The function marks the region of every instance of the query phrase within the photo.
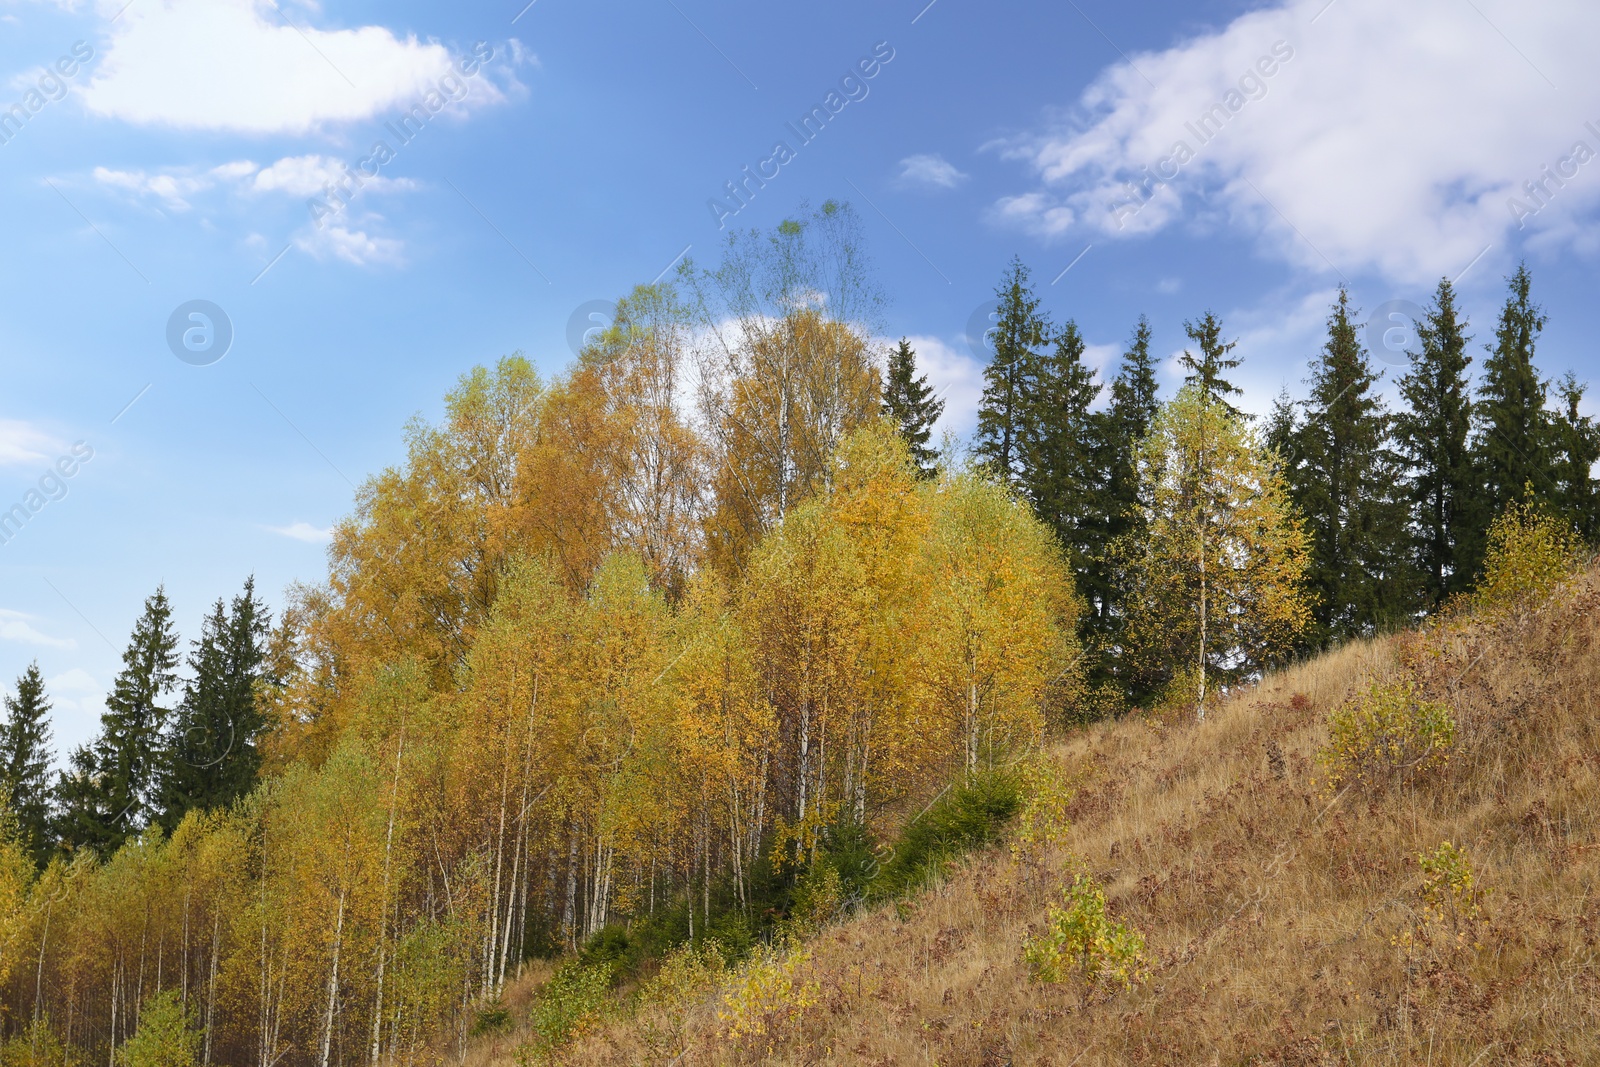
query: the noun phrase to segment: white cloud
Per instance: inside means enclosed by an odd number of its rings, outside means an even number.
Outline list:
[[[397,265],[403,262],[404,243],[396,239],[372,236],[363,230],[353,230],[341,225],[331,223],[319,228],[314,227],[305,234],[294,239],[294,246],[320,260],[331,257],[356,265],[380,264]]]
[[[303,12],[285,15],[269,0],[138,0],[111,26],[109,43],[81,97],[92,112],[134,123],[258,133],[302,133],[328,125],[367,119],[387,108],[410,106],[451,72],[454,57],[442,44],[399,38],[381,25],[325,31],[305,25]],[[489,79],[478,77],[472,91],[496,100],[504,97]],[[102,11],[109,15],[123,0],[101,0]]]
[[[280,527],[272,526],[266,528],[271,532],[302,542],[316,544],[326,544],[332,539],[332,530],[317,527],[302,521],[297,521],[289,525]]]
[[[1525,188],[1585,143],[1587,152],[1600,154],[1600,68],[1589,53],[1600,32],[1600,6],[1581,0],[1559,0],[1531,5],[1511,0],[1417,0],[1400,6],[1384,0],[1288,0],[1162,52],[1138,54],[1104,72],[1082,95],[1073,114],[1035,134],[999,145],[1004,155],[1027,162],[1038,183],[994,204],[994,218],[1049,238],[1072,232],[1125,237],[1157,231],[1178,222],[1236,226],[1257,233],[1265,252],[1317,271],[1375,269],[1393,279],[1425,283],[1460,271],[1489,244],[1504,246],[1520,229],[1510,198],[1534,205]],[[1546,180],[1548,207],[1523,222],[1537,243],[1583,239],[1572,222],[1600,201],[1599,158],[1588,161],[1562,187]]]
[[[48,463],[63,450],[59,443],[47,434],[24,421],[0,418],[0,467],[14,466],[25,467]]]
[[[351,168],[343,162],[326,156],[312,154],[281,159],[255,175],[252,187],[256,192],[281,192],[294,197],[321,196],[327,184],[337,184]],[[391,179],[380,176],[370,177],[362,175],[362,191],[406,190],[414,188],[416,184],[408,179]]]
[[[1180,291],[1182,287],[1182,280],[1178,278],[1174,278],[1168,277],[1158,281],[1155,288],[1158,293],[1165,295],[1173,295]]]
[[[899,183],[906,185],[919,185],[946,188],[954,188],[969,177],[937,154],[915,154],[900,161]]]
[[[935,427],[934,440],[947,431],[962,437],[969,434],[976,428],[977,411],[983,388],[983,364],[969,354],[934,336],[916,335],[907,339],[915,352],[918,372],[926,375],[936,397],[945,403],[944,412]]]
[[[4,640],[44,647],[73,649],[77,647],[76,642],[69,638],[55,638],[41,632],[32,625],[36,617],[6,609],[0,609],[0,640]]]
[[[184,169],[154,172],[117,170],[98,166],[93,171],[94,179],[102,185],[136,194],[157,197],[169,210],[180,212],[189,210],[192,206],[190,198],[216,187],[219,183],[237,180],[254,172],[256,165],[247,161],[237,161],[206,170]]]
[[[219,188],[262,194],[281,194],[297,198],[323,195],[326,185],[346,180],[346,189],[355,187],[346,179],[350,168],[342,161],[322,155],[311,154],[284,158],[264,168],[248,160],[233,161],[205,170],[178,168],[152,172],[96,167],[92,176],[102,185],[138,195],[159,198],[167,209],[177,212],[190,210],[194,196]],[[361,192],[387,192],[409,190],[416,187],[412,180],[362,176]]]

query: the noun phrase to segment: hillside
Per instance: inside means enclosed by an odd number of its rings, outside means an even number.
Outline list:
[[[1436,624],[1418,633],[1351,645],[1232,696],[1207,722],[1137,716],[1085,730],[1054,749],[1053,756],[1079,783],[1062,847],[1018,859],[999,849],[951,869],[944,883],[896,907],[879,908],[828,928],[766,977],[769,1013],[733,1018],[720,990],[687,1008],[663,1006],[605,1026],[569,1051],[570,1062],[958,1064],[1571,1064],[1600,1062],[1600,971],[1595,963],[1600,730],[1593,707],[1600,676],[1594,617],[1600,605],[1600,571],[1589,570],[1538,609]],[[1315,756],[1328,739],[1327,717],[1368,681],[1411,680],[1422,696],[1447,702],[1459,727],[1448,762],[1413,782],[1324,788]],[[1146,981],[1127,991],[1031,982],[1020,947],[1082,868],[1105,886],[1112,914],[1144,934],[1151,970]],[[1448,841],[1463,848],[1476,877],[1480,915],[1426,919],[1418,857]]]

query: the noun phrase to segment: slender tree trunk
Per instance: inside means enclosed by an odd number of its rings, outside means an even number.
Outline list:
[[[330,1057],[339,986],[339,969],[342,946],[342,930],[346,900],[346,890],[341,888],[338,901],[328,993],[319,1058],[320,1067],[328,1067]]]
[[[396,760],[391,793],[391,801],[387,826],[382,886],[380,927],[377,940],[376,985],[370,1053],[371,1064],[377,1064],[381,1053],[381,1027],[384,993],[393,840],[398,800],[404,741],[404,729],[403,724],[397,742]]]

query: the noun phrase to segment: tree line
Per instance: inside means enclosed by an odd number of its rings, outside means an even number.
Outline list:
[[[0,748],[10,818],[0,837],[0,1058],[116,1060],[176,1032],[190,1061],[312,1065],[429,1061],[464,1042],[526,960],[628,941],[657,949],[712,937],[731,952],[753,944],[851,862],[860,867],[950,784],[1003,770],[1071,721],[1162,698],[1204,709],[1217,693],[1289,654],[1429,607],[1421,577],[1393,616],[1331,609],[1320,599],[1315,446],[1328,417],[1309,401],[1258,424],[1234,408],[1232,345],[1213,315],[1191,324],[1184,387],[1163,400],[1145,322],[1109,384],[1089,374],[1078,329],[1048,323],[1019,263],[1007,272],[973,456],[931,447],[941,407],[907,342],[878,351],[877,293],[850,208],[831,202],[769,232],[733,234],[714,269],[686,262],[671,283],[640,287],[618,303],[613,326],[549,381],[518,355],[463,376],[438,423],[412,421],[404,462],[369,479],[335,532],[325,581],[293,588],[275,622],[252,586],[210,611],[181,671],[170,605],[160,590],[144,604],[97,736],[50,782],[46,696],[35,667],[8,701]],[[1421,575],[1423,534],[1408,503],[1400,565]],[[1468,408],[1470,430],[1487,418],[1481,387]],[[1364,502],[1383,487],[1342,475]],[[1442,571],[1451,581],[1473,562],[1456,553]],[[1338,517],[1363,514],[1341,487]],[[1346,355],[1332,324],[1326,362]]]
[[[1270,528],[1282,547],[1302,536],[1306,570],[1300,598],[1310,618],[1277,653],[1307,651],[1414,621],[1472,586],[1483,562],[1490,524],[1512,504],[1531,502],[1554,513],[1591,542],[1600,531],[1599,428],[1579,410],[1587,387],[1570,374],[1554,383],[1538,373],[1534,354],[1545,323],[1525,264],[1513,273],[1476,381],[1472,377],[1474,337],[1448,278],[1438,284],[1396,386],[1400,401],[1392,410],[1379,391],[1381,376],[1361,342],[1360,314],[1342,288],[1327,318],[1326,342],[1311,361],[1304,400],[1283,393],[1262,419],[1242,415],[1230,400],[1240,392],[1227,378],[1240,365],[1219,319],[1210,312],[1184,325],[1188,343],[1179,359],[1197,418],[1207,409],[1253,452],[1253,474],[1235,487],[1237,500],[1281,495],[1285,521]],[[1000,284],[974,450],[987,472],[1016,493],[1060,539],[1088,609],[1078,631],[1089,653],[1096,706],[1108,710],[1157,699],[1179,671],[1169,651],[1151,647],[1140,622],[1156,605],[1140,593],[1161,591],[1148,581],[1151,522],[1172,513],[1153,493],[1160,481],[1140,476],[1141,453],[1162,410],[1148,321],[1140,319],[1110,381],[1100,381],[1084,362],[1087,345],[1072,319],[1057,327],[1041,309],[1026,267],[1014,261]],[[1197,601],[1194,588],[1170,586],[1171,607]],[[1235,648],[1217,656],[1218,665],[1252,659]],[[901,418],[928,422],[912,401]]]

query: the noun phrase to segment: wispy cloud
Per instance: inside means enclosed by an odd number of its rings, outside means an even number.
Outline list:
[[[75,640],[68,638],[55,638],[41,632],[32,625],[36,617],[8,609],[0,609],[0,640],[5,640],[42,647],[72,649],[77,647]]]
[[[60,444],[45,432],[25,421],[0,418],[0,467],[16,466],[29,467],[48,462],[62,450]]]
[[[303,521],[298,521],[286,526],[272,526],[266,527],[270,532],[302,542],[316,544],[326,544],[333,538],[331,529],[319,528]]]
[[[966,180],[968,176],[938,154],[915,154],[900,161],[897,180],[901,185],[932,187],[949,189],[954,188]]]

